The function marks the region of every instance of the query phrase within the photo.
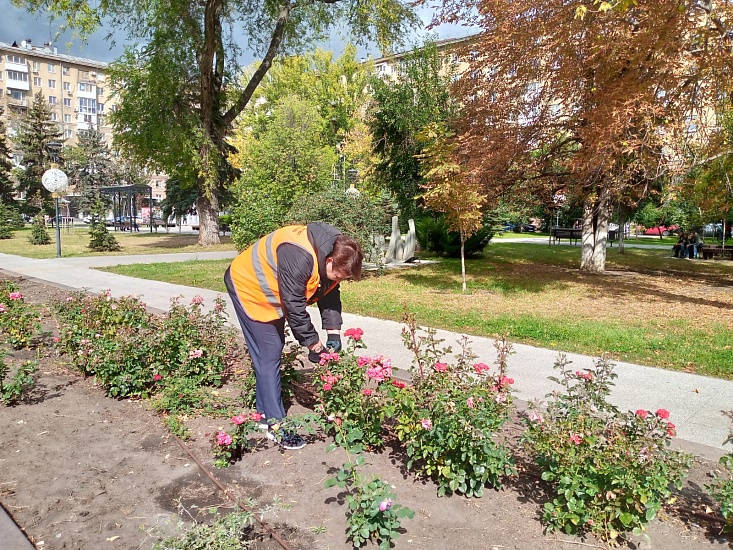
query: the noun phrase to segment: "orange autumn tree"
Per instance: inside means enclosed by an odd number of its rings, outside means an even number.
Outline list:
[[[460,235],[462,291],[466,293],[465,248],[465,243],[468,238],[482,227],[482,207],[485,201],[485,196],[481,190],[481,186],[471,178],[462,177],[462,170],[456,159],[458,144],[453,133],[446,129],[444,125],[430,122],[416,138],[423,144],[422,152],[415,156],[420,159],[421,167],[420,174],[426,182],[420,186],[425,189],[422,197],[427,207],[446,214],[446,221],[450,230],[457,231]]]
[[[690,141],[706,142],[705,131],[716,128],[714,113],[730,92],[733,70],[726,21],[733,21],[733,3],[707,3],[694,0],[649,0],[621,5],[591,0],[526,0],[518,3],[506,0],[445,0],[435,22],[459,22],[482,29],[476,40],[459,52],[469,67],[455,85],[454,93],[463,106],[456,128],[460,138],[464,177],[481,182],[488,197],[538,195],[550,198],[560,194],[584,204],[581,271],[604,272],[608,226],[613,204],[644,195],[648,189],[663,182],[678,181],[685,168]],[[696,121],[696,132],[690,132],[692,119]]]

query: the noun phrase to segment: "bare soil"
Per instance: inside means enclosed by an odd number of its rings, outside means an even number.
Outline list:
[[[145,549],[193,521],[212,521],[211,508],[225,514],[235,506],[213,483],[167,431],[162,419],[148,408],[145,401],[109,399],[92,381],[69,371],[51,347],[41,346],[37,385],[20,405],[0,409],[0,501],[38,549]],[[395,548],[477,550],[606,548],[594,539],[581,540],[560,534],[545,534],[538,518],[547,487],[529,472],[476,500],[456,496],[437,498],[435,486],[406,472],[399,447],[368,456],[368,470],[394,486],[400,502],[416,511],[415,519],[404,521],[405,531]],[[284,452],[266,440],[259,441],[256,450],[226,470],[213,469],[208,436],[227,423],[225,419],[195,418],[186,423],[195,437],[186,445],[233,494],[254,500],[265,521],[296,550],[347,549],[344,497],[337,488],[323,489],[323,481],[345,461],[340,452],[326,453],[327,440],[313,439],[302,451]],[[699,459],[674,507],[669,507],[648,529],[653,548],[672,550],[707,548],[733,548],[733,539],[720,536],[716,524],[681,511],[678,505],[701,512],[712,506],[703,490],[715,465]],[[28,280],[20,280],[21,289],[28,301],[45,304],[66,294],[63,290]],[[251,530],[255,548],[281,548],[259,526]],[[14,359],[35,359],[37,351],[14,351]],[[291,405],[292,412],[302,411],[308,403],[304,397]],[[629,548],[643,548],[640,543],[631,541]],[[47,325],[49,339],[56,327]]]

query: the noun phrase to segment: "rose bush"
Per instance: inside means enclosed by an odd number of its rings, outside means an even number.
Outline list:
[[[543,520],[548,527],[572,534],[592,533],[604,540],[614,541],[623,533],[643,534],[645,525],[657,515],[664,501],[670,497],[672,485],[680,489],[682,480],[691,463],[691,456],[667,448],[675,431],[668,410],[621,412],[607,401],[615,375],[612,364],[602,357],[593,368],[573,372],[565,356],[561,355],[555,366],[560,372],[560,376],[551,378],[564,388],[563,392],[553,392],[545,413],[533,406],[525,417],[526,430],[523,442],[542,472],[542,479],[551,483],[554,499],[544,504]]]
[[[165,315],[154,315],[147,312],[145,304],[133,297],[115,298],[107,291],[100,295],[73,294],[55,304],[56,317],[59,325],[59,350],[70,356],[74,365],[85,375],[93,375],[111,397],[144,396],[162,392],[170,410],[186,409],[191,405],[186,401],[198,399],[198,387],[205,385],[218,385],[238,355],[234,329],[227,325],[223,299],[217,299],[211,312],[204,311],[201,297],[195,297],[189,305],[181,305],[179,299],[173,299],[170,310]]]
[[[17,285],[11,281],[1,281],[0,286],[0,333],[5,334],[5,340],[13,349],[20,349],[31,346],[33,340],[39,333],[41,328],[40,321],[40,312],[37,307],[26,302]]]
[[[390,388],[391,402],[387,409],[394,422],[394,432],[405,446],[408,468],[433,479],[438,485],[438,495],[455,492],[471,497],[481,497],[485,486],[499,487],[503,477],[515,474],[514,461],[509,450],[497,437],[502,426],[509,418],[511,407],[511,386],[514,381],[506,375],[506,361],[511,349],[504,338],[496,342],[499,358],[496,370],[474,359],[465,336],[460,340],[461,350],[455,362],[448,362],[444,359],[451,350],[441,347],[443,341],[436,338],[434,330],[424,330],[417,326],[413,315],[405,314],[403,335],[406,345],[413,351],[415,358],[411,371],[412,385]]]

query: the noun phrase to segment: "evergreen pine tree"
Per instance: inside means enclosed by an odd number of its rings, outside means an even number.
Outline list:
[[[104,135],[92,128],[88,130],[78,132],[78,145],[64,149],[65,171],[69,178],[69,182],[75,186],[76,194],[79,198],[79,210],[89,211],[93,209],[99,194],[99,188],[105,185],[109,185],[114,179],[114,168],[110,155],[109,149],[104,139]]]
[[[49,143],[58,142],[62,139],[62,134],[57,124],[52,120],[50,110],[43,94],[39,91],[35,96],[32,104],[27,113],[20,118],[16,134],[13,139],[17,148],[22,154],[22,162],[24,169],[19,182],[19,191],[25,191],[28,196],[35,195],[39,190],[45,202],[51,196],[42,185],[42,175],[49,167],[51,160],[47,147]]]
[[[46,228],[43,213],[39,211],[34,218],[31,233],[29,237],[29,242],[34,245],[44,245],[49,244],[52,242],[49,234]]]
[[[107,230],[104,219],[107,207],[102,199],[98,197],[92,208],[92,221],[90,227],[90,239],[89,248],[95,251],[117,251],[122,249],[115,237]]]

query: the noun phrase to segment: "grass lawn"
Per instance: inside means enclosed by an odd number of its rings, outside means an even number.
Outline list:
[[[345,311],[386,319],[401,320],[404,303],[416,314],[420,324],[473,335],[492,336],[507,331],[511,340],[548,348],[597,356],[604,353],[619,360],[733,379],[733,263],[722,260],[706,261],[671,258],[671,250],[629,249],[621,256],[616,248],[608,250],[607,271],[604,275],[581,274],[578,270],[580,249],[576,247],[498,242],[489,245],[483,258],[467,262],[468,294],[461,294],[460,261],[444,259],[405,269],[387,271],[383,276],[367,276],[362,282],[341,284]],[[106,270],[127,275],[225,291],[221,277],[229,261],[117,266]]]
[[[89,250],[89,230],[87,226],[78,226],[71,228],[61,228],[61,239],[62,257],[151,254],[194,252],[203,250],[197,244],[198,234],[178,233],[178,228],[170,228],[168,233],[160,227],[157,233],[141,228],[139,232],[131,232],[111,231],[122,247],[119,252],[96,252]],[[49,227],[48,232],[52,242],[47,245],[32,245],[27,241],[31,231],[30,226],[14,232],[13,238],[0,240],[0,253],[4,253],[39,259],[56,258],[56,229]],[[229,236],[221,237],[222,244],[214,247],[207,247],[205,251],[236,250]]]

